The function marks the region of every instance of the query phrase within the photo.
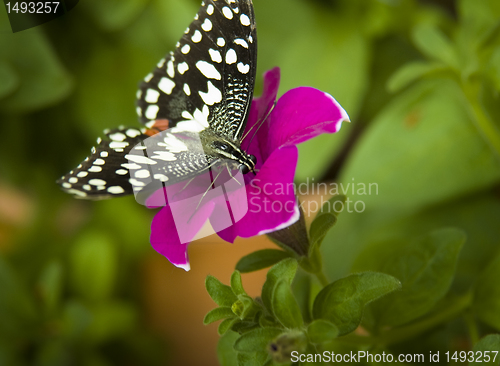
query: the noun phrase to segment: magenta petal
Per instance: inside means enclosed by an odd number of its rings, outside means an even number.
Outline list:
[[[349,121],[349,117],[345,111],[335,99],[331,95],[311,87],[299,87],[291,90],[284,94],[278,101],[276,106],[271,114],[269,124],[268,149],[271,151],[279,147],[299,144],[323,133],[335,133],[339,130],[343,121]]]
[[[154,249],[160,254],[164,256],[173,264],[188,271],[190,267],[187,252],[187,243],[193,239],[207,220],[214,208],[214,204],[209,202],[198,209],[193,216],[194,207],[189,207],[193,204],[177,202],[172,205],[163,207],[155,216],[152,220],[150,242]]]
[[[249,116],[244,136],[248,133],[242,143],[242,148],[250,154],[253,154],[257,159],[257,167],[259,168],[268,156],[266,145],[267,137],[269,129],[269,122],[267,119],[260,127],[259,125],[272,109],[276,100],[279,87],[280,75],[280,69],[276,67],[264,73],[264,83],[262,96],[254,98],[251,105]],[[249,147],[249,143],[258,127],[257,135],[251,142]]]
[[[294,223],[299,217],[299,212],[294,190],[293,182],[298,156],[298,149],[294,146],[275,150],[264,164],[256,176],[247,187],[247,195],[249,206],[249,212],[232,227],[218,232],[218,235],[226,241],[233,242],[236,236],[245,237],[251,237],[282,229]]]

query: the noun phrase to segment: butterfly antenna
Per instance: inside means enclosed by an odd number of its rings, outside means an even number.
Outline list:
[[[212,179],[212,182],[202,196],[198,204],[193,213],[188,220],[188,224],[190,221],[194,216],[201,204],[201,203],[207,194],[213,186],[215,182],[223,171],[223,169],[220,170],[220,171],[215,178],[216,179]],[[211,173],[211,168],[210,171]]]
[[[248,146],[250,146],[257,133],[263,125],[274,108],[276,102],[275,102],[268,112],[261,121],[256,124],[250,129],[249,130],[242,139],[242,141],[248,135],[252,128],[256,126],[257,124],[257,127],[248,144]]]

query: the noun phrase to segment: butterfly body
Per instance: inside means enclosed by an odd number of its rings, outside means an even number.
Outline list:
[[[58,182],[66,192],[85,199],[100,199],[147,191],[153,186],[173,184],[196,176],[218,165],[224,164],[229,169],[239,169],[242,173],[255,172],[255,157],[246,153],[241,147],[241,140],[244,132],[253,93],[256,65],[256,31],[252,0],[208,0],[203,3],[193,21],[177,44],[175,51],[169,53],[141,83],[137,95],[137,113],[144,128],[122,128],[105,131],[105,140],[98,139],[98,145],[92,149],[92,154],[75,169],[61,178]]]

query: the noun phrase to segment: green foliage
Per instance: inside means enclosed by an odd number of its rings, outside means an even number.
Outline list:
[[[483,272],[479,278],[475,287],[473,310],[477,317],[500,332],[500,286],[498,285],[498,281],[500,274],[500,255],[498,255]]]
[[[499,257],[500,109],[500,1],[496,0],[415,1],[349,0],[254,0],[259,36],[259,74],[274,66],[281,66],[280,94],[296,86],[310,85],[333,95],[352,117],[338,134],[324,135],[300,145],[296,182],[338,179],[340,186],[329,203],[346,197],[352,202],[363,201],[364,212],[343,212],[341,217],[324,206],[308,228],[309,252],[297,258],[292,252],[266,249],[243,257],[235,268],[244,273],[271,267],[260,298],[252,299],[244,290],[240,273],[235,271],[227,287],[214,278],[207,278],[207,289],[219,307],[206,315],[205,323],[220,321],[218,354],[221,365],[277,365],[293,350],[315,353],[325,350],[341,353],[370,349],[395,355],[413,353],[498,350],[498,335],[486,335],[500,329]],[[0,205],[0,365],[160,365],[164,348],[142,322],[144,309],[137,275],[145,254],[150,252],[147,229],[153,214],[126,199],[91,203],[77,202],[61,193],[53,181],[81,161],[104,128],[138,124],[133,102],[137,84],[168,50],[172,49],[199,5],[197,0],[90,0],[80,3],[72,13],[41,26],[12,35],[3,6],[0,10],[0,188],[2,200],[12,187],[23,199]],[[261,77],[257,77],[256,95],[261,91]],[[27,214],[17,216],[27,204]],[[401,281],[401,290],[390,292]],[[238,339],[241,352],[233,350]]]
[[[358,270],[377,270],[391,275],[399,279],[402,284],[402,291],[390,295],[380,301],[371,308],[379,326],[386,325],[399,325],[407,323],[430,311],[437,302],[447,293],[453,278],[459,253],[465,241],[464,233],[456,229],[442,229],[431,233],[407,245],[399,243],[386,243],[368,248],[360,257],[354,268]]]
[[[325,319],[335,325],[338,329],[339,335],[344,335],[355,330],[361,321],[364,307],[371,302],[402,287],[399,280],[391,276],[382,273],[370,272],[363,272],[365,273],[354,274],[338,280],[323,288],[321,292],[315,297],[313,308],[313,317],[316,319]]]
[[[469,365],[485,365],[483,364],[497,365],[500,359],[500,334],[494,335],[489,335],[480,340],[479,342],[474,345],[473,350],[475,355],[479,356],[479,358],[472,362],[469,362]]]
[[[289,253],[281,250],[271,249],[264,249],[249,254],[240,259],[236,265],[236,269],[243,273],[253,272],[261,269],[269,267],[277,263],[283,259],[290,257]]]

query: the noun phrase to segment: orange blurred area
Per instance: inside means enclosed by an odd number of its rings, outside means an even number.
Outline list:
[[[189,272],[176,268],[160,255],[152,255],[145,261],[143,269],[144,298],[148,323],[165,338],[169,347],[168,351],[170,364],[174,365],[195,366],[202,365],[206,366],[219,365],[216,354],[216,345],[218,341],[217,327],[219,322],[207,326],[203,325],[204,315],[217,306],[210,298],[204,286],[206,275],[213,275],[224,283],[229,284],[230,277],[239,259],[252,252],[266,248],[277,248],[274,244],[264,236],[248,239],[237,239],[233,245],[226,242],[215,235],[191,243],[189,250],[191,268]],[[248,294],[253,297],[259,296],[266,276],[266,270],[255,272],[243,275],[243,284]]]

